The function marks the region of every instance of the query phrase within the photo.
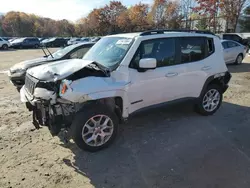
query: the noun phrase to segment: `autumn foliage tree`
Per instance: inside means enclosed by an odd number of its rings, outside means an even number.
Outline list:
[[[20,37],[29,36],[45,37],[60,36],[91,36],[112,34],[116,33],[141,31],[150,29],[165,28],[169,29],[190,28],[191,24],[192,15],[195,14],[201,19],[197,24],[198,28],[210,29],[216,32],[218,29],[218,22],[217,17],[222,16],[229,24],[229,21],[235,30],[241,12],[248,0],[180,0],[153,0],[151,4],[138,3],[129,7],[124,6],[121,2],[122,1],[114,0],[101,7],[93,9],[88,15],[80,19],[75,23],[70,22],[67,20],[54,20],[49,18],[45,18],[32,14],[28,14],[21,12],[9,12],[0,18],[0,31],[3,35]]]
[[[210,24],[209,25],[210,28],[212,26],[213,31],[216,32],[217,30],[217,19],[220,8],[222,5],[222,1],[220,0],[196,0],[198,5],[199,6],[194,7],[193,10],[199,13],[199,14],[208,18]]]
[[[241,14],[245,4],[248,1],[246,0],[222,0],[221,11],[223,16],[226,20],[227,23],[226,28],[227,26],[226,31],[228,28],[229,23],[231,23],[233,30],[234,31],[235,31],[237,26],[240,15]]]
[[[248,0],[196,0],[197,4],[198,4],[193,10],[200,13],[204,17],[208,18],[209,26],[213,25],[212,26],[212,27],[215,33],[217,30],[217,22],[216,17],[220,16],[226,20],[226,29],[227,31],[229,25],[232,25],[232,30],[235,31],[238,23],[239,17],[245,5]]]

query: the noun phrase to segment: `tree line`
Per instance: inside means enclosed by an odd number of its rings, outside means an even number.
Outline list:
[[[248,4],[248,0],[183,0],[179,1],[173,0],[154,0],[152,5],[138,3],[130,7],[126,7],[119,1],[110,1],[110,3],[102,7],[94,9],[85,17],[81,18],[75,24],[64,19],[59,21],[48,18],[41,17],[34,14],[27,14],[23,12],[16,12],[12,11],[0,17],[0,35],[21,37],[28,36],[46,37],[59,36],[100,36],[117,33],[126,32],[133,32],[160,28],[177,29],[184,28],[191,29],[191,20],[198,20],[194,27],[198,29],[209,29],[215,32],[219,30],[219,24],[218,17],[222,17],[226,22],[226,30],[230,28],[232,32],[234,32],[239,21],[240,15]]]

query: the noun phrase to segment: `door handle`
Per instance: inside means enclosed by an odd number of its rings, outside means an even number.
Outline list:
[[[178,73],[174,72],[170,72],[172,73],[168,73],[164,76],[169,77],[173,77],[178,75]]]
[[[207,71],[205,70],[210,70],[212,68],[209,66],[206,66],[202,67],[202,70]]]

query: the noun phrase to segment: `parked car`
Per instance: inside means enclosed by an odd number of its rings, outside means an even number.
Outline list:
[[[89,38],[74,38],[70,40],[66,43],[69,45],[81,43],[88,42],[90,42]],[[93,42],[92,40],[91,42]]]
[[[49,39],[46,37],[41,37],[43,38],[39,38],[40,43],[46,39]]]
[[[12,38],[7,41],[10,43],[17,39],[16,37]]]
[[[78,44],[69,46],[59,50],[52,54],[50,53],[49,49],[43,49],[45,56],[38,58],[21,62],[17,64],[10,68],[8,75],[11,82],[19,89],[24,85],[25,81],[25,75],[28,68],[34,67],[43,64],[56,61],[68,59],[78,59],[83,57],[83,55],[96,43],[86,43],[82,44]]]
[[[2,37],[2,40],[3,38],[6,42],[7,41],[13,38],[11,37]]]
[[[66,40],[63,38],[50,38],[52,39],[45,40],[41,42],[42,45],[48,47],[63,47],[67,46],[67,40]]]
[[[90,40],[90,38],[86,37],[82,37],[81,40],[81,42],[89,42]]]
[[[117,135],[119,122],[126,120],[130,115],[144,109],[169,102],[192,99],[196,111],[203,115],[212,115],[219,109],[222,103],[223,93],[228,89],[228,83],[231,78],[223,58],[223,51],[220,39],[209,32],[199,31],[192,31],[157,30],[138,33],[132,33],[113,35],[104,37],[95,44],[85,55],[82,59],[61,61],[32,68],[27,71],[25,84],[22,88],[20,94],[22,102],[26,103],[28,109],[33,112],[34,127],[48,126],[51,133],[56,136],[61,130],[70,130],[68,134],[82,150],[97,151],[106,147],[112,143]]]
[[[79,40],[80,41],[82,40],[79,38],[73,38],[67,41],[67,45],[77,44]]]
[[[100,37],[93,37],[91,40],[91,42],[97,42],[102,38]]]
[[[248,36],[249,38],[249,34],[247,35],[243,33],[225,33],[221,34],[221,39],[226,40],[232,40],[237,42],[247,47],[247,51],[248,51],[250,46],[250,42]]]
[[[20,48],[18,49],[27,48],[39,48],[40,44],[40,40],[39,42],[38,38],[34,37],[28,37],[24,38],[20,38],[16,39],[15,40],[11,42],[11,47],[14,48]]]
[[[237,42],[229,40],[222,40],[222,44],[224,51],[224,59],[226,64],[230,64],[233,63],[238,65],[243,63],[242,62],[246,55],[247,49],[247,47]]]
[[[0,48],[4,49],[2,50],[6,50],[10,47],[10,43],[2,38],[0,36]]]

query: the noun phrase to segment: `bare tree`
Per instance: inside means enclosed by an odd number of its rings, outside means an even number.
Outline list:
[[[181,0],[180,2],[181,6],[180,4],[181,8],[181,13],[183,16],[185,20],[185,27],[188,28],[190,24],[189,21],[190,15],[191,17],[192,9],[194,8],[195,4],[195,0]]]

